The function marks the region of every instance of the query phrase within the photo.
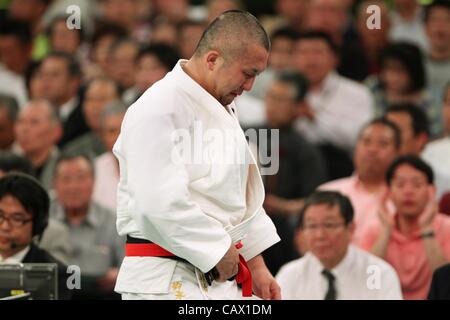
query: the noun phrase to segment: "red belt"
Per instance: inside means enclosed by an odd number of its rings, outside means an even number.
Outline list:
[[[156,244],[152,243],[126,243],[125,256],[144,256],[167,257],[174,257],[175,255]],[[242,295],[245,297],[252,297],[252,279],[250,270],[243,256],[239,254],[239,260],[238,273],[235,278],[237,283],[242,285]],[[242,243],[240,242],[234,246],[238,249],[242,248]]]

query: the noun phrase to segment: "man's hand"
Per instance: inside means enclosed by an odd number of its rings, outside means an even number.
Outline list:
[[[432,229],[432,222],[438,211],[438,205],[435,199],[435,189],[431,186],[430,185],[428,192],[428,201],[426,206],[423,212],[420,216],[418,222],[419,226],[422,231],[427,231]]]
[[[304,204],[303,199],[286,199],[275,195],[268,192],[265,197],[264,204],[263,206],[269,215],[273,214],[292,215],[297,215],[301,210]]]
[[[227,252],[217,264],[215,267],[218,272],[219,277],[214,280],[220,282],[224,282],[236,275],[238,273],[239,259],[239,255],[238,251],[232,243]]]
[[[262,299],[267,300],[281,300],[281,291],[279,286],[275,279],[265,265],[263,258],[260,255],[248,261],[248,265],[250,269],[252,275],[253,285],[253,290],[256,295]]]

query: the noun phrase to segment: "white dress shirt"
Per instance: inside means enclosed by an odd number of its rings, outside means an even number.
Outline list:
[[[338,300],[356,300],[360,299],[367,300],[393,300],[402,299],[402,295],[399,278],[393,268],[387,263],[381,259],[350,244],[343,260],[330,272],[335,276],[335,284]],[[282,299],[293,300],[323,300],[328,289],[328,283],[325,277],[321,273],[324,269],[323,264],[311,253],[309,252],[303,257],[288,263],[281,268],[276,277],[281,289]]]
[[[360,129],[374,117],[374,105],[372,96],[368,89],[364,86],[356,82],[341,76],[334,72],[332,72],[324,79],[322,89],[318,92],[309,92],[307,99],[314,113],[314,120],[303,118],[297,119],[294,125],[295,129],[305,137],[309,141],[314,144],[331,144],[351,152],[357,139]]]
[[[450,137],[446,137],[434,141],[427,144],[422,154],[422,158],[432,167],[435,177],[435,185],[437,190],[436,195],[438,199],[445,193],[450,191]]]
[[[127,110],[122,126],[120,135],[112,150],[119,161],[120,171],[117,207],[117,228],[120,235],[128,235],[151,240],[176,255],[188,261],[203,272],[212,270],[232,244],[242,239],[244,245],[240,252],[246,260],[251,259],[275,243],[279,241],[274,225],[263,209],[264,190],[261,178],[243,132],[234,114],[234,104],[224,107],[181,69],[186,60],[180,60],[171,72],[152,86]],[[174,260],[154,257],[125,257],[118,276],[116,291],[148,293],[162,292],[167,289],[175,267]],[[203,143],[200,155],[210,161],[195,163],[178,162],[181,153],[176,142],[176,133],[189,132],[184,142]],[[225,147],[227,152],[222,155],[234,159],[251,158],[251,163],[228,163],[216,152]],[[194,132],[201,127],[206,134],[219,133],[225,141],[204,136],[198,137]]]

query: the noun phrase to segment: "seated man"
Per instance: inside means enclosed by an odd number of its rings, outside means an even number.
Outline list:
[[[74,291],[74,299],[95,298],[119,298],[113,291],[118,272],[118,268],[124,256],[124,247],[125,243],[116,230],[115,217],[114,213],[92,201],[94,182],[94,175],[93,162],[85,155],[63,155],[57,160],[54,182],[57,201],[53,202],[50,209],[51,216],[65,224],[70,229],[70,239],[73,249],[73,253],[70,263],[79,266],[82,271],[81,282],[81,290]]]
[[[388,170],[386,177],[389,188],[383,199],[378,212],[379,221],[375,221],[363,231],[359,244],[364,249],[369,250],[392,265],[400,277],[404,299],[426,299],[430,285],[433,271],[442,265],[450,261],[450,218],[438,212],[438,207],[435,201],[435,192],[433,172],[429,165],[416,156],[402,156],[394,161]],[[389,197],[395,207],[395,212],[390,212],[387,203]]]
[[[46,251],[38,247],[32,240],[36,237],[40,237],[46,229],[48,222],[49,198],[45,190],[38,181],[28,175],[17,173],[11,173],[0,179],[0,263],[56,263],[58,266],[58,295],[60,299],[67,299],[71,296],[66,285],[66,273],[67,267],[57,260]]]
[[[298,229],[302,232],[302,236],[309,248],[309,252],[302,257],[283,266],[276,277],[281,289],[282,299],[345,300],[350,299],[402,299],[399,280],[393,268],[381,259],[350,244],[354,228],[353,217],[353,208],[349,199],[337,192],[331,191],[318,191],[309,196],[306,200],[300,216]]]

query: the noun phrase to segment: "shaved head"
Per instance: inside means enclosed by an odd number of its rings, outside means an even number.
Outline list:
[[[237,56],[246,50],[249,45],[256,43],[264,47],[267,52],[270,50],[270,40],[265,30],[260,23],[254,16],[247,12],[239,10],[229,10],[220,15],[207,27],[202,36],[195,51],[194,56],[199,57],[211,50],[216,50],[221,53],[226,60]]]

